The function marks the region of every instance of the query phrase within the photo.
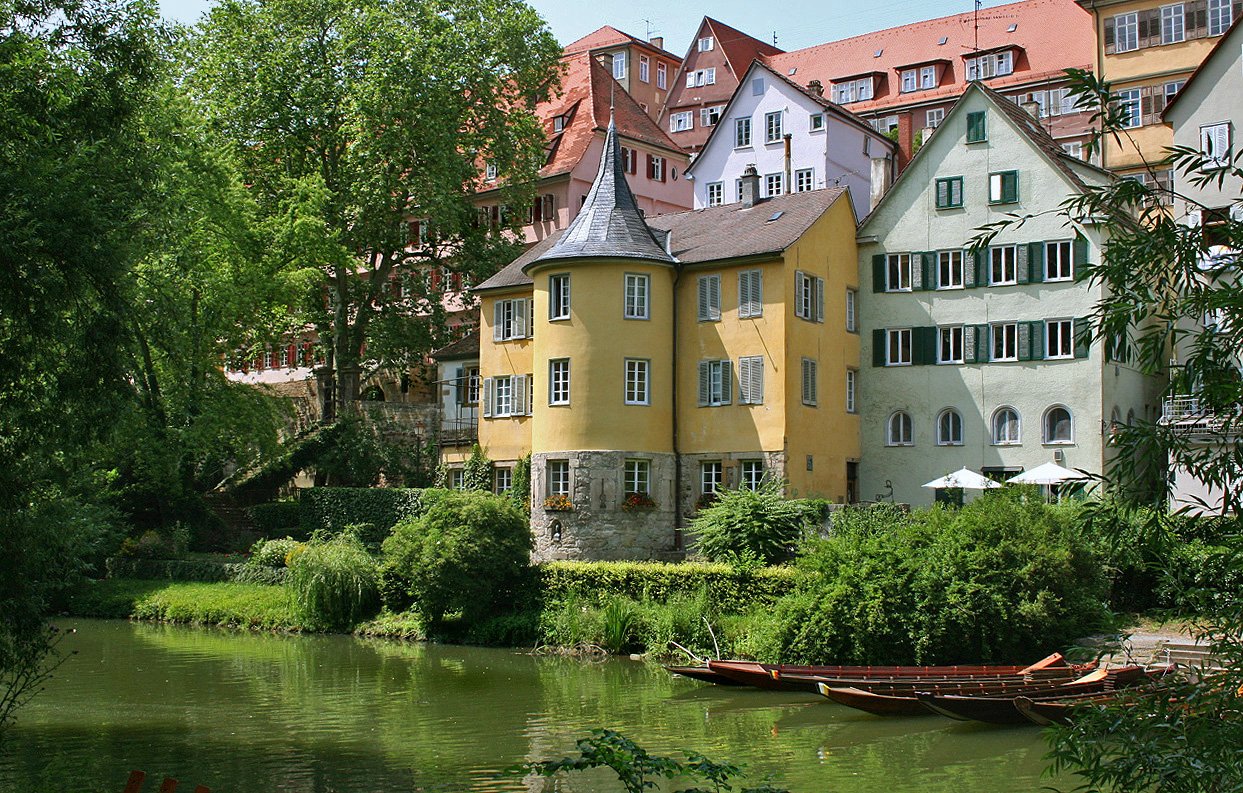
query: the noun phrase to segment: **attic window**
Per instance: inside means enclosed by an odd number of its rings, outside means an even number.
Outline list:
[[[880,58],[883,54],[883,48],[879,49],[874,52],[874,58]]]
[[[558,133],[563,131],[565,127],[566,119],[564,115],[559,115],[553,118],[553,132]]]
[[[770,223],[775,221],[779,219],[784,213],[780,210],[775,212],[770,216],[766,222]]]
[[[797,67],[793,67],[788,70],[788,76],[793,76],[795,75],[797,71]]]
[[[1007,31],[1012,33],[1016,31],[1018,26],[1017,23],[1013,23],[1008,26]]]
[[[938,45],[945,45],[948,41],[948,37],[942,36],[939,40]]]

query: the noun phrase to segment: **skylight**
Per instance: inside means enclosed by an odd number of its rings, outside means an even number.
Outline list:
[[[883,52],[883,48],[879,49],[874,52],[874,58],[879,58],[882,56]]]
[[[1011,33],[1016,31],[1018,26],[1016,22],[1012,24],[1007,27],[1007,32],[1011,32]]]
[[[779,210],[775,212],[770,216],[766,222],[770,223],[775,221],[779,219],[785,212]]]
[[[797,71],[797,67],[791,67],[788,72],[788,76],[793,76],[795,75]]]
[[[939,40],[938,45],[945,45],[948,41],[948,37],[942,36]]]

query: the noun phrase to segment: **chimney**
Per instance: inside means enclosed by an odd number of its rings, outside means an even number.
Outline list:
[[[904,168],[913,155],[914,143],[913,114],[909,112],[898,113],[898,159],[899,169]]]
[[[656,37],[650,37],[650,44],[655,47],[659,49],[663,49],[663,37],[658,36]]]
[[[1035,119],[1039,119],[1040,115],[1040,106],[1038,102],[1029,100],[1022,102],[1020,106],[1030,115]]]
[[[741,178],[740,201],[744,208],[749,208],[755,205],[759,197],[759,176],[755,164],[748,164],[744,170]]]
[[[821,81],[814,79],[807,83],[807,88],[809,92],[817,96],[823,96],[824,90]]]
[[[880,157],[871,157],[870,162],[870,209],[875,209],[887,191],[890,185],[890,159],[886,156]]]

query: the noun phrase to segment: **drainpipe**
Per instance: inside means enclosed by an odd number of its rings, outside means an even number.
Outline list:
[[[672,417],[671,427],[672,437],[672,448],[675,463],[674,492],[675,525],[674,530],[674,551],[682,551],[684,547],[683,530],[684,526],[680,500],[682,491],[683,469],[679,445],[678,396],[678,297],[677,290],[681,274],[681,267],[675,263],[675,275],[673,284],[671,345],[672,375],[671,385]]]
[[[787,132],[783,135],[784,145],[784,192],[788,193],[793,192],[793,186],[791,182],[791,146],[792,134]]]

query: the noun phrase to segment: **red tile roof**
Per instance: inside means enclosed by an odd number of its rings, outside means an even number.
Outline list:
[[[710,17],[705,17],[705,21],[713,32],[717,44],[722,50],[736,78],[740,79],[749,67],[752,61],[762,56],[774,56],[782,54],[783,50],[746,34]],[[697,44],[692,41],[692,47]]]
[[[608,125],[611,101],[614,106],[615,123],[621,137],[680,153],[680,149],[596,59],[584,52],[562,58],[566,70],[562,77],[560,94],[536,106],[536,115],[543,121],[549,140],[550,158],[539,174],[542,179],[570,172],[579,164],[598,132],[602,136]],[[568,116],[565,128],[559,133],[554,133],[553,120],[558,116]]]
[[[873,100],[848,104],[850,111],[862,113],[937,99],[950,99],[961,94],[966,87],[964,55],[979,51],[994,51],[1007,45],[1018,46],[1014,73],[987,80],[993,90],[1061,77],[1067,67],[1091,69],[1096,48],[1093,17],[1072,0],[1026,0],[980,10],[977,46],[976,15],[971,12],[905,25],[768,57],[766,61],[779,72],[804,85],[813,79],[819,79],[830,96],[832,81],[855,75],[879,71],[888,75]],[[939,88],[901,94],[898,67],[927,63],[944,59],[950,64]]]
[[[563,56],[573,55],[596,50],[630,44],[661,53],[674,60],[680,60],[679,57],[643,39],[634,36],[611,26],[606,25],[567,45],[563,49]]]

